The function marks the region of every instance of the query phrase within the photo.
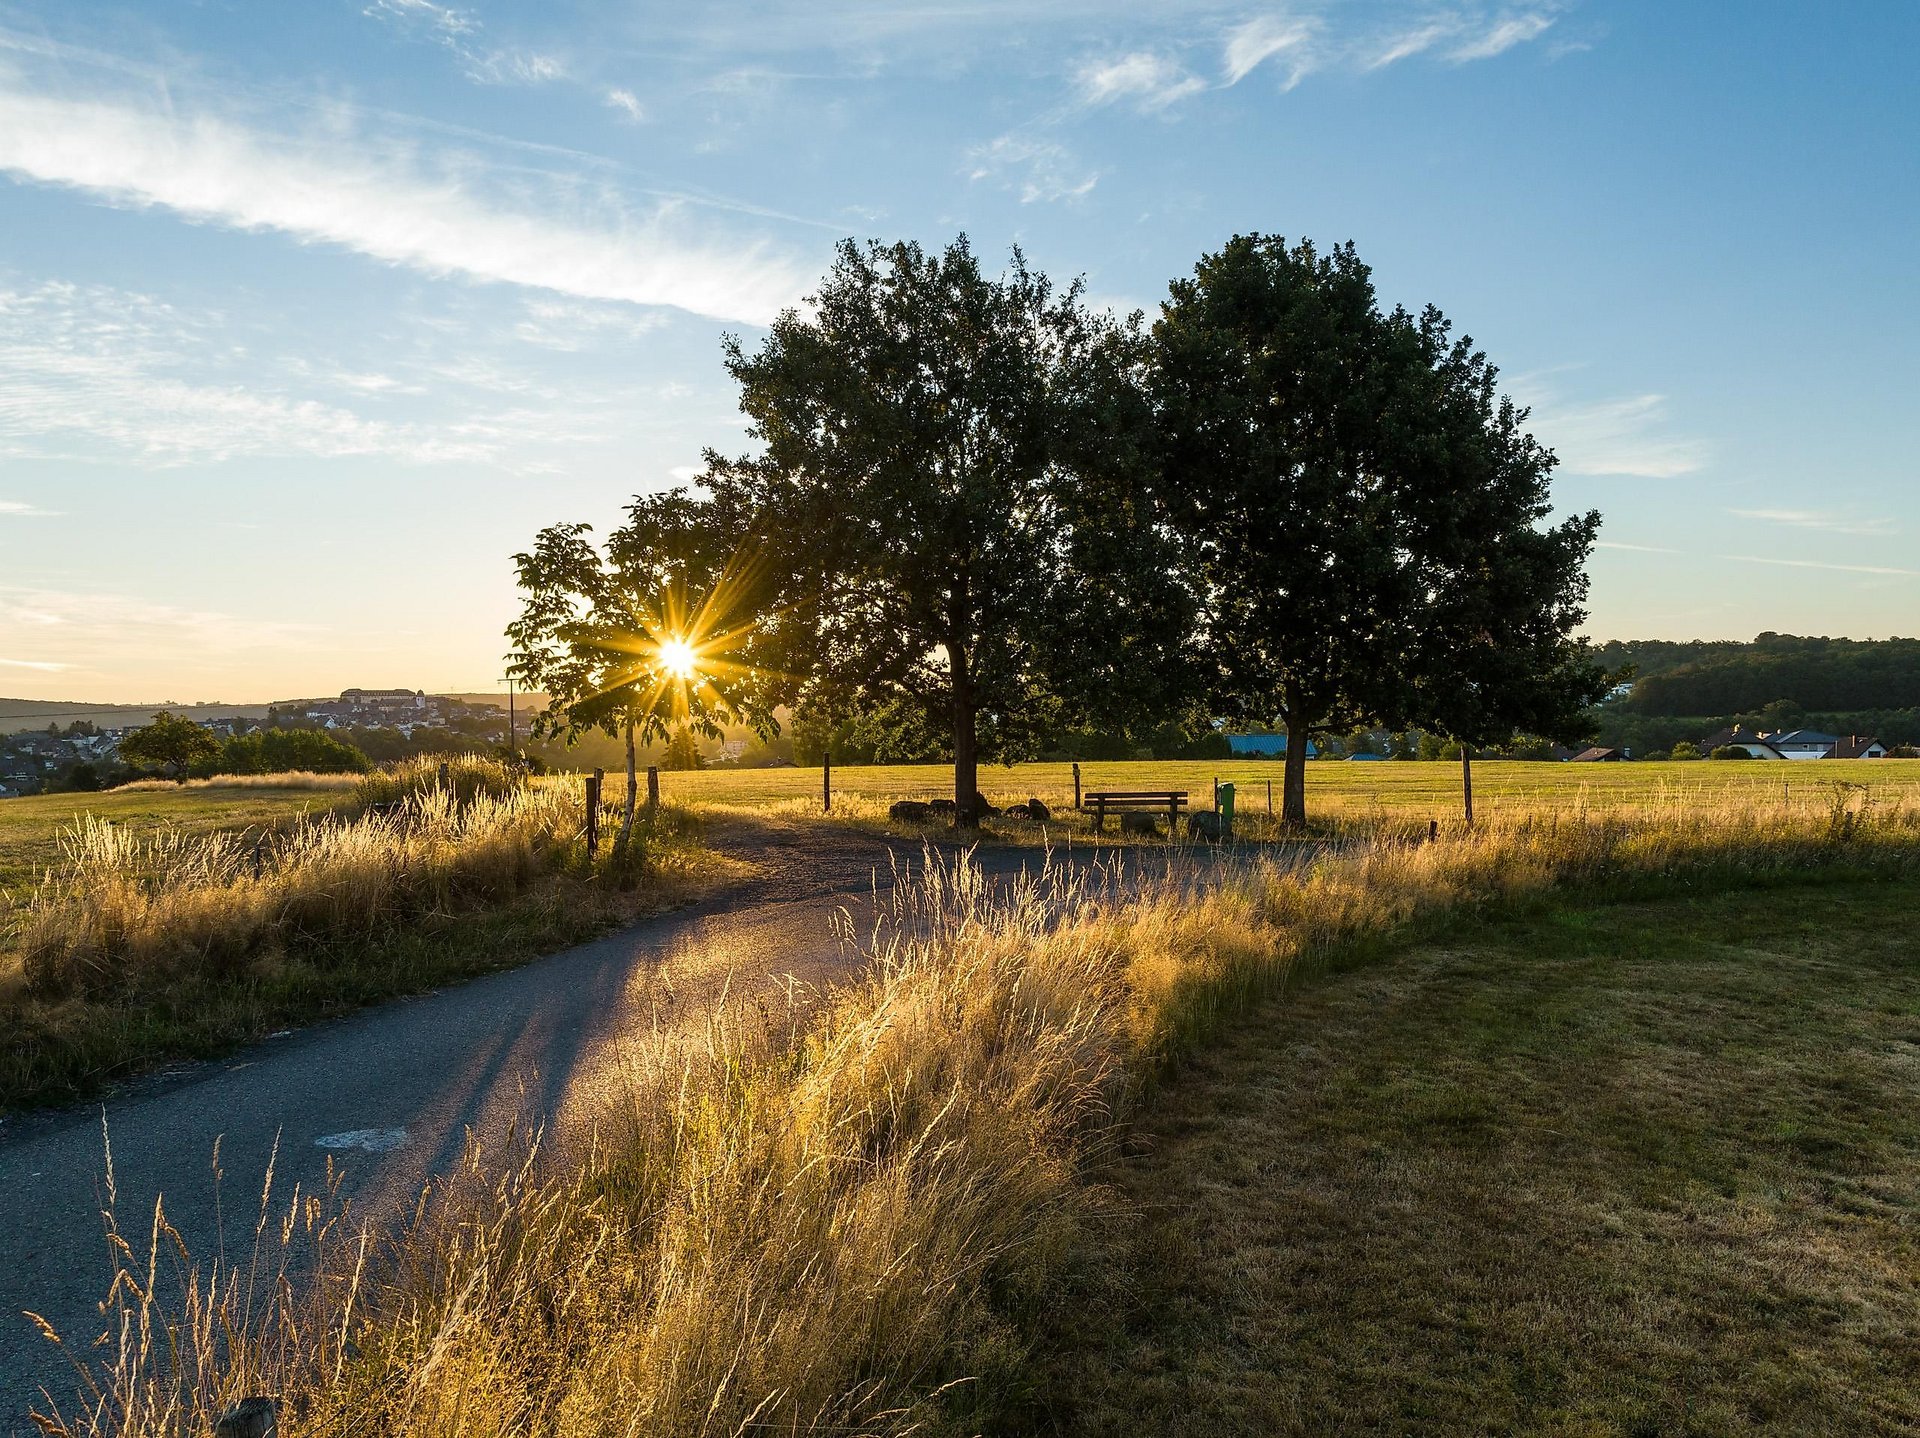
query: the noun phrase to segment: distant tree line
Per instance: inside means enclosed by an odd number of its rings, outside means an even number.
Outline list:
[[[709,451],[695,488],[639,498],[602,545],[579,523],[551,526],[516,560],[525,603],[509,634],[515,676],[550,697],[542,728],[558,738],[599,731],[640,737],[745,722],[768,734],[779,703],[796,714],[795,754],[838,743],[876,758],[950,758],[959,820],[971,819],[982,761],[1030,758],[1104,736],[1126,746],[1218,746],[1215,722],[1287,733],[1283,818],[1303,823],[1307,741],[1365,726],[1434,733],[1466,754],[1525,735],[1580,739],[1608,676],[1579,639],[1597,513],[1549,521],[1552,454],[1534,442],[1487,359],[1436,310],[1383,309],[1355,249],[1237,236],[1172,285],[1155,323],[1096,311],[1014,257],[1000,274],[987,273],[964,238],[933,254],[914,244],[845,243],[806,311],[784,312],[754,350],[730,336],[724,350],[755,449],[744,456]]]
[[[1599,660],[1615,671],[1631,667],[1636,676],[1629,693],[1605,703],[1594,712],[1601,743],[1633,749],[1636,754],[1657,752],[1735,724],[1758,731],[1812,728],[1837,734],[1873,734],[1890,745],[1920,743],[1920,639],[1857,640],[1793,636],[1766,632],[1751,641],[1612,641],[1595,649]]]

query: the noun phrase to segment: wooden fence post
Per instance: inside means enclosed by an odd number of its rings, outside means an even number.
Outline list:
[[[440,788],[451,789],[451,777],[450,764],[446,761],[441,761],[438,766],[437,780]]]
[[[596,855],[599,833],[599,816],[603,770],[597,769],[585,780],[585,804],[586,810],[585,833],[588,857],[590,864]]]
[[[647,804],[650,817],[656,815],[659,807],[660,799],[659,767],[650,765],[647,769],[647,777],[648,795]]]
[[[1269,777],[1266,781],[1266,787],[1267,813],[1271,817],[1273,810],[1273,795],[1272,782]]]
[[[1076,761],[1072,765],[1072,773],[1074,800],[1074,810],[1079,811],[1082,807],[1082,792],[1081,765]]]
[[[830,753],[823,752],[823,813],[830,813],[831,807],[831,764]]]

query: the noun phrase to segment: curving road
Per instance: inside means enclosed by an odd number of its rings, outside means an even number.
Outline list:
[[[806,982],[845,970],[854,960],[833,937],[836,910],[865,908],[902,868],[922,865],[921,846],[813,826],[735,822],[711,834],[715,847],[754,861],[758,875],[724,894],[534,963],[272,1039],[230,1057],[140,1085],[100,1105],[0,1124],[0,1432],[23,1432],[42,1385],[62,1396],[72,1388],[71,1371],[21,1313],[39,1311],[71,1341],[91,1338],[110,1271],[100,1220],[105,1174],[102,1123],[110,1137],[119,1211],[126,1229],[144,1236],[156,1194],[196,1255],[211,1251],[217,1231],[212,1152],[218,1138],[228,1219],[248,1234],[265,1167],[278,1141],[277,1194],[321,1183],[329,1156],[344,1170],[343,1191],[363,1214],[413,1197],[423,1179],[459,1160],[467,1131],[498,1132],[509,1122],[533,1120],[563,1134],[601,1112],[620,1087],[620,1036],[679,1009],[699,1010],[699,992],[793,975]],[[979,859],[989,873],[1010,874],[1041,862],[1035,851],[988,850]]]

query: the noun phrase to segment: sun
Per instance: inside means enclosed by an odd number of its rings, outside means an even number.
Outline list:
[[[683,682],[692,680],[698,672],[700,656],[691,644],[681,638],[669,638],[658,643],[658,658],[662,667],[668,675]]]

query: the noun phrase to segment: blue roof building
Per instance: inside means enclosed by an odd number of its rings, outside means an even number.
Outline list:
[[[1273,733],[1227,735],[1233,757],[1250,758],[1265,758],[1284,757],[1288,747],[1286,735]],[[1310,740],[1306,747],[1306,757],[1317,758],[1317,749]]]

